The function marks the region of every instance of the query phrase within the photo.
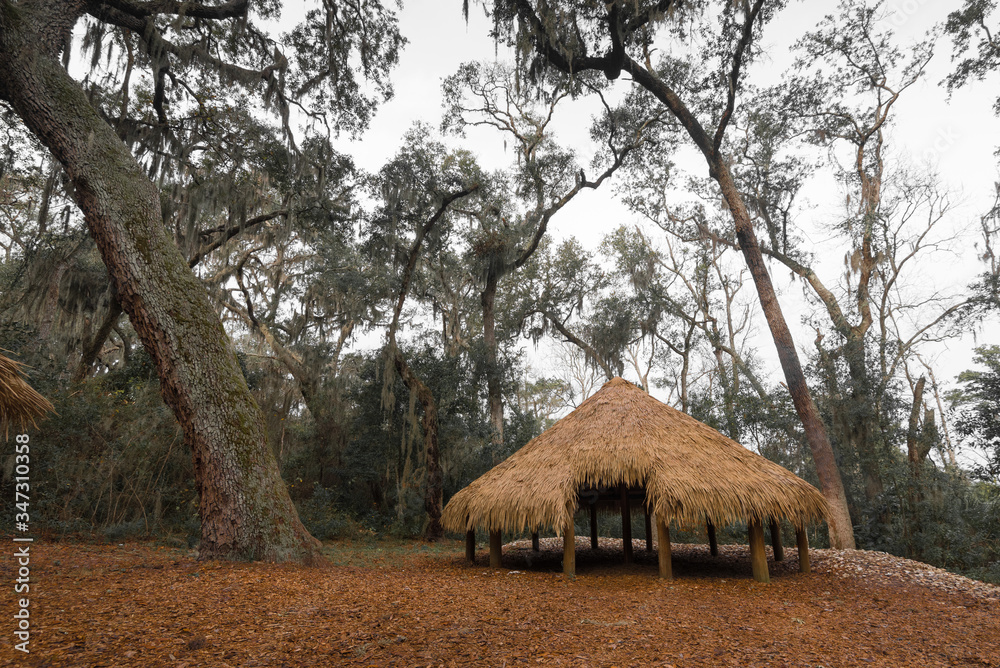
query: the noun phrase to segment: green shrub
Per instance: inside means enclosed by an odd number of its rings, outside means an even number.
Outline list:
[[[361,525],[351,517],[349,513],[336,506],[336,492],[322,487],[317,483],[310,498],[299,501],[296,504],[301,521],[313,536],[320,540],[327,540],[352,537],[361,533]]]

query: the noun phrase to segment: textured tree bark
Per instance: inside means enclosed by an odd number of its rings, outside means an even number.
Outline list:
[[[205,292],[162,225],[159,194],[121,140],[90,105],[81,87],[68,75],[56,58],[84,3],[38,2],[12,3],[0,0],[0,96],[10,103],[32,133],[41,140],[67,171],[78,203],[105,262],[123,308],[156,365],[165,402],[172,408],[193,455],[202,523],[201,558],[319,562],[319,543],[301,525],[265,439],[262,415],[247,387],[230,341]]]

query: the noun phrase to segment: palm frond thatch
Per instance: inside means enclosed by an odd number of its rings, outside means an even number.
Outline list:
[[[551,527],[559,534],[577,507],[580,489],[618,486],[645,487],[648,509],[667,521],[690,525],[708,520],[719,526],[738,520],[786,518],[797,527],[827,517],[828,503],[816,488],[775,463],[754,453],[705,424],[662,403],[621,378],[615,378],[537,438],[453,496],[443,511],[442,523],[450,531],[465,531],[479,526],[488,530],[516,531]]]
[[[36,420],[43,417],[47,413],[54,410],[52,404],[29,385],[23,377],[23,365],[0,354],[0,425],[6,437],[11,424],[18,424],[23,428],[29,423],[36,427]]]

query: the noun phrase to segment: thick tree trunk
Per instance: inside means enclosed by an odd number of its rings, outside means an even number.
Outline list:
[[[57,62],[58,45],[64,43],[83,3],[17,3],[0,0],[0,96],[11,104],[31,132],[42,141],[65,168],[73,184],[74,195],[105,262],[123,308],[156,365],[164,399],[173,410],[193,455],[202,524],[201,558],[319,561],[319,544],[301,525],[265,439],[262,415],[247,387],[230,341],[203,288],[162,226],[159,193],[113,130],[97,115],[81,88]]]
[[[774,341],[789,391],[811,449],[822,491],[830,506],[828,522],[831,546],[841,549],[852,549],[856,546],[845,492],[832,448],[805,379],[790,332],[784,318],[768,273],[744,202],[736,187],[731,172],[720,158],[711,167],[712,176],[716,179],[733,216],[738,241],[756,286],[760,303]]]
[[[493,448],[494,458],[502,451],[504,442],[503,429],[503,400],[499,374],[496,333],[495,328],[495,302],[498,279],[495,272],[490,272],[486,282],[485,290],[481,294],[481,302],[483,310],[484,343],[486,347],[487,363],[487,384],[490,420],[492,427],[491,440]]]
[[[919,476],[920,466],[924,457],[926,457],[926,451],[922,451],[919,444],[918,437],[920,410],[922,406],[922,398],[926,380],[924,376],[920,376],[914,388],[911,412],[908,423],[907,438],[907,446],[908,460],[914,475]]]

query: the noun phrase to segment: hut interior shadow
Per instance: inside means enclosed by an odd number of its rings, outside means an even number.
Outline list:
[[[745,580],[753,577],[748,545],[719,545],[719,556],[712,556],[708,544],[682,544],[674,543],[672,547],[673,580],[703,578],[718,580],[730,578]],[[576,572],[577,576],[612,575],[648,575],[652,580],[658,576],[658,556],[656,551],[646,551],[644,538],[633,538],[633,562],[624,564],[622,540],[601,538],[602,545],[595,549],[591,548],[589,536],[579,536],[576,542]],[[542,538],[539,552],[532,550],[530,539],[523,539],[504,545],[501,569],[545,573],[563,573],[562,538]],[[767,545],[768,567],[772,578],[798,574],[797,549],[785,547],[785,560],[774,562],[772,548]],[[470,567],[479,568],[490,565],[488,551],[479,549],[474,562],[461,562]]]

